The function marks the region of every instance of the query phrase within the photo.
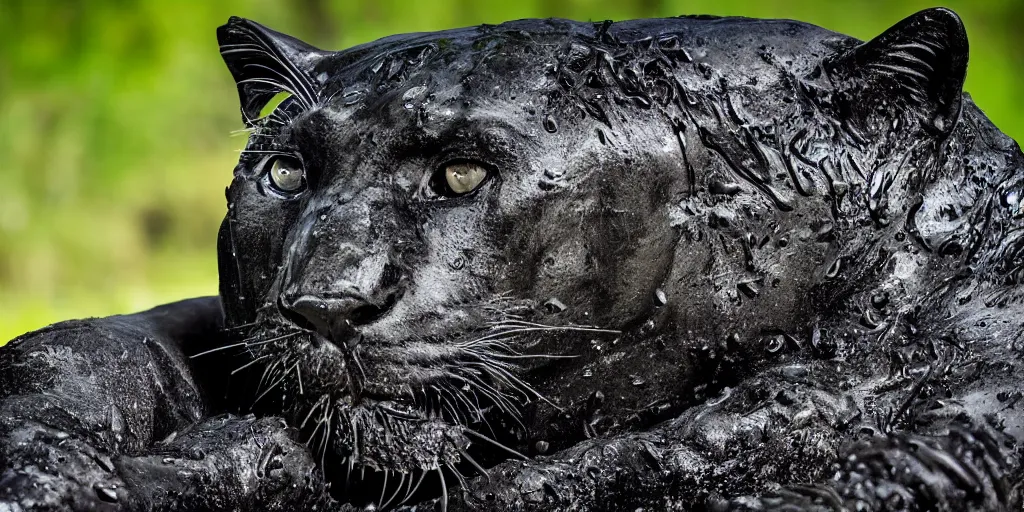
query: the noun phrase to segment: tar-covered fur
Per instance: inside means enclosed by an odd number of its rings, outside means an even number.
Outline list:
[[[325,52],[246,20],[232,19],[218,31],[221,52],[237,85],[249,141],[236,168],[218,241],[222,295],[177,303],[135,315],[61,323],[16,339],[0,351],[0,503],[32,510],[340,510],[365,507],[464,510],[840,510],[1010,510],[1022,507],[1024,326],[1024,154],[962,92],[969,54],[964,26],[948,9],[916,13],[868,43],[795,21],[699,17],[600,23],[530,20],[432,33],[395,36],[340,52]],[[466,193],[445,182],[452,169],[473,169],[481,179]]]

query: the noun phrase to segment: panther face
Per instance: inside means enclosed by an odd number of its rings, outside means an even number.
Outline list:
[[[818,277],[837,273],[843,232],[825,240],[807,220],[833,216],[838,184],[875,162],[897,158],[884,150],[894,130],[878,131],[878,123],[933,127],[937,138],[959,115],[959,87],[927,89],[921,98],[900,98],[899,115],[884,115],[846,87],[848,75],[864,68],[865,50],[850,38],[797,22],[773,22],[754,36],[747,29],[752,20],[673,19],[601,24],[530,20],[496,26],[399,36],[340,52],[324,52],[245,20],[233,19],[219,31],[222,53],[239,86],[243,116],[251,132],[228,192],[229,210],[220,235],[222,294],[230,324],[244,335],[245,360],[238,373],[252,374],[255,402],[301,429],[329,473],[349,483],[355,468],[376,478],[401,478],[407,498],[416,479],[433,470],[443,480],[517,453],[510,444],[541,453],[594,433],[649,423],[686,405],[690,391],[723,366],[717,347],[736,356],[761,347],[764,334],[804,328],[816,313],[807,298]],[[913,57],[962,82],[955,59],[936,67],[930,57],[956,55],[961,49],[923,37],[960,26],[935,12],[923,28],[904,25],[877,46],[917,40],[932,50]],[[283,92],[289,96],[264,118],[259,115],[271,97]],[[877,211],[855,207],[842,215],[869,218]],[[600,406],[612,420],[586,422]],[[818,171],[832,157],[832,174]]]

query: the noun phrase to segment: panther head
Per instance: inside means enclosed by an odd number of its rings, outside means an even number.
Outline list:
[[[246,20],[234,18],[218,31],[222,54],[237,84],[249,137],[227,192],[229,208],[219,239],[221,290],[229,326],[245,334],[246,362],[239,371],[254,374],[254,397],[301,429],[332,475],[359,470],[406,480],[433,470],[443,479],[522,451],[539,452],[570,444],[584,436],[649,423],[692,402],[694,389],[762,351],[770,336],[806,329],[824,305],[814,303],[816,285],[843,273],[842,263],[856,247],[844,245],[861,221],[884,222],[906,210],[903,195],[878,205],[864,174],[914,152],[898,142],[913,133],[932,143],[947,138],[959,115],[967,49],[962,24],[950,11],[936,9],[914,15],[867,44],[811,25],[788,21],[688,18],[589,24],[560,20],[524,20],[497,25],[391,37],[339,52],[325,52]],[[262,117],[269,101],[282,93],[288,98]]]

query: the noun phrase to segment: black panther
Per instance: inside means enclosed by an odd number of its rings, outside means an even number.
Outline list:
[[[220,296],[188,300],[132,315],[60,323],[14,339],[0,351],[0,510],[1010,510],[1022,507],[1023,387],[1018,372],[1024,355],[1024,154],[962,92],[969,52],[963,22],[949,9],[931,9],[913,15],[867,43],[800,22],[703,16],[601,23],[533,20],[387,38],[339,52],[323,51],[244,19],[233,18],[218,31],[221,53],[237,85],[249,141],[236,166],[218,239]]]

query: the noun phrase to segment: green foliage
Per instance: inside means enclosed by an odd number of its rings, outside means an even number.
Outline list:
[[[131,311],[187,296],[216,293],[215,235],[224,210],[223,193],[244,138],[231,134],[241,127],[234,87],[218,56],[214,29],[233,14],[252,18],[325,48],[343,48],[398,32],[427,31],[528,17],[560,17],[595,20],[701,13],[799,19],[867,39],[916,10],[931,6],[931,1],[852,0],[847,2],[724,0],[523,0],[515,2],[372,0],[218,0],[88,0],[7,0],[0,3],[0,153],[3,157],[0,192],[0,340],[60,319]],[[965,19],[973,49],[968,86],[977,102],[1005,132],[1017,137],[1024,135],[1021,65],[1024,53],[1019,27],[1024,25],[1024,4],[1016,0],[948,1]]]

